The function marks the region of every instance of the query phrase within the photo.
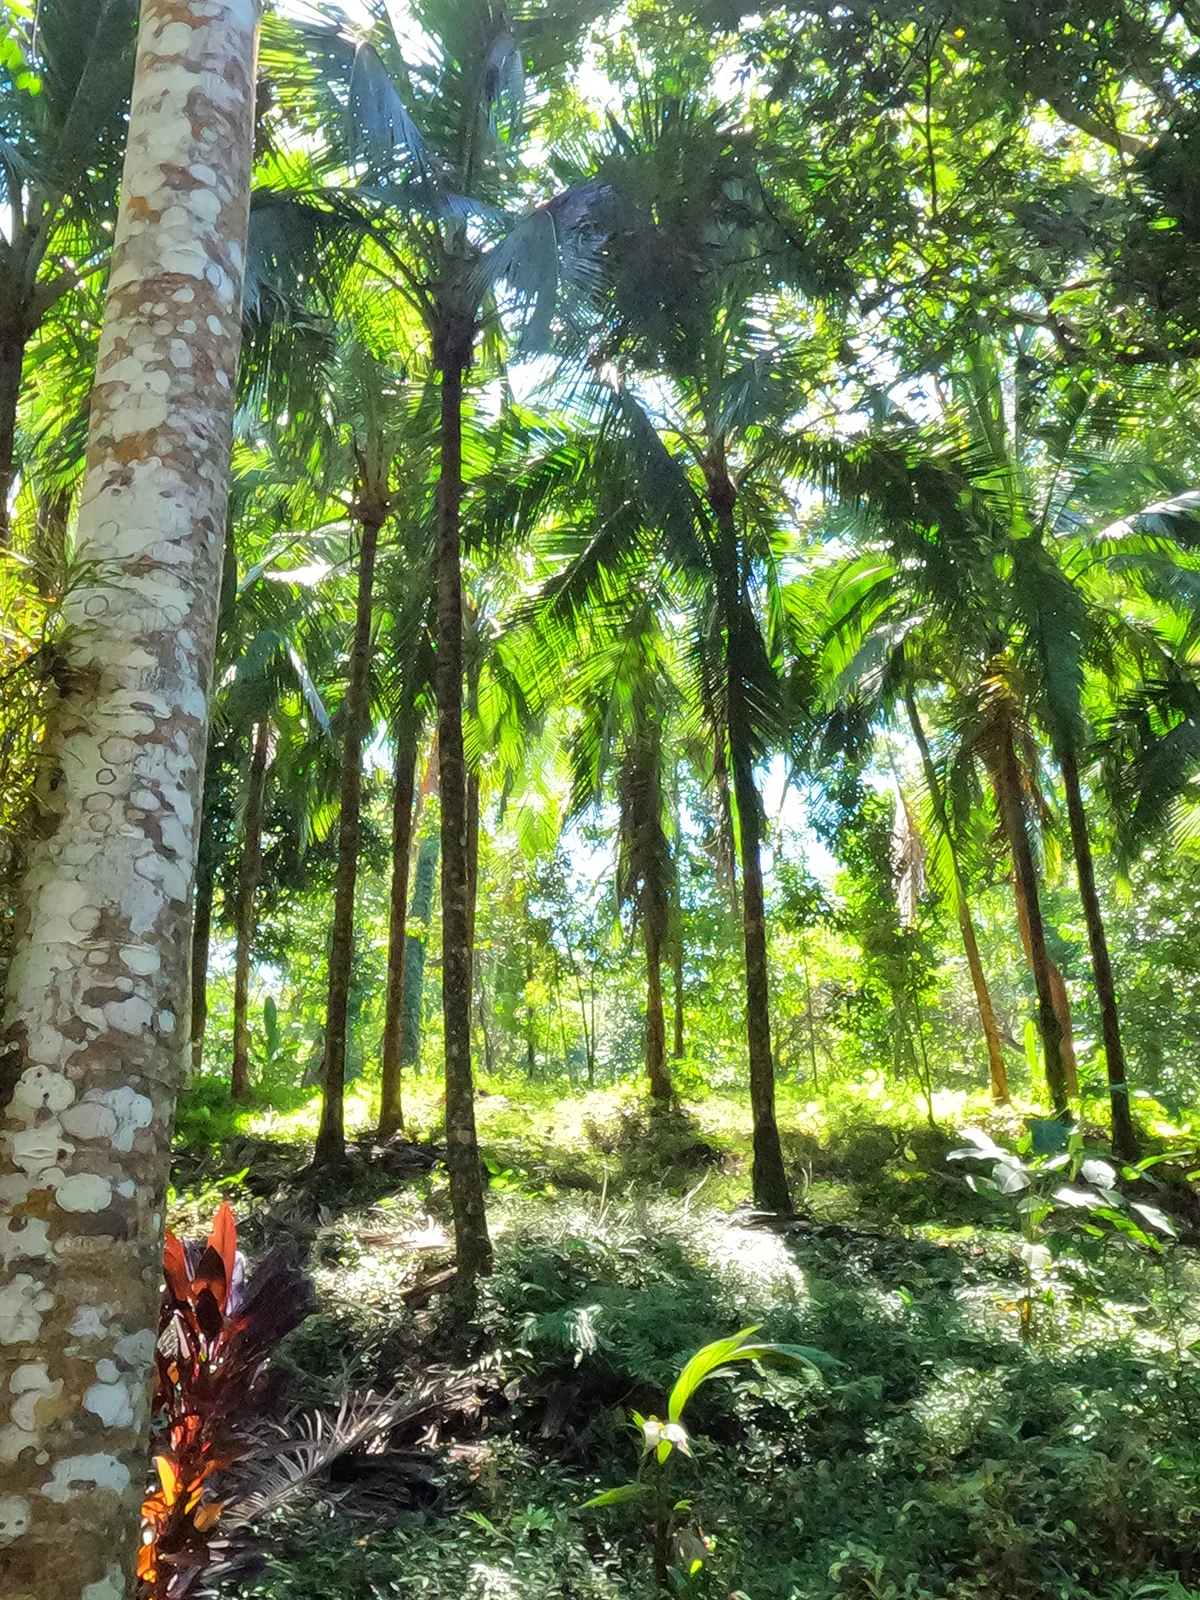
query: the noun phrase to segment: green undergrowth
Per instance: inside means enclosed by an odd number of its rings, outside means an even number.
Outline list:
[[[304,1179],[308,1130],[297,1107],[286,1127],[211,1102],[208,1140],[185,1151],[176,1173],[175,1222],[198,1223],[213,1197],[232,1195],[253,1246],[289,1233],[305,1251],[319,1307],[280,1352],[281,1407],[336,1406],[347,1391],[402,1389],[430,1374],[467,1373],[472,1398],[317,1487],[259,1528],[263,1567],[239,1589],[269,1599],[644,1597],[655,1594],[650,1548],[636,1507],[586,1508],[590,1496],[631,1476],[638,1454],[629,1412],[657,1413],[685,1358],[706,1342],[758,1323],[767,1339],[823,1351],[820,1370],[771,1376],[751,1368],[703,1387],[689,1408],[693,1458],[675,1454],[678,1493],[708,1553],[685,1592],[714,1600],[889,1600],[985,1596],[1000,1600],[1177,1600],[1200,1592],[1200,1373],[1192,1343],[1200,1334],[1200,1290],[1192,1248],[1177,1243],[1157,1255],[1076,1231],[1049,1234],[1031,1338],[1021,1338],[1022,1243],[1011,1201],[971,1189],[947,1155],[955,1138],[867,1092],[818,1109],[782,1096],[781,1127],[801,1218],[789,1231],[763,1228],[746,1208],[746,1105],[714,1095],[654,1118],[620,1089],[559,1101],[549,1092],[490,1086],[479,1105],[497,1263],[468,1318],[450,1297],[412,1292],[450,1261],[448,1198],[438,1156],[436,1086],[419,1082],[410,1096],[411,1138],[384,1155],[366,1145],[336,1183]],[[945,1109],[1007,1141],[1020,1131],[1020,1117],[962,1104]],[[196,1100],[180,1125],[191,1140]]]

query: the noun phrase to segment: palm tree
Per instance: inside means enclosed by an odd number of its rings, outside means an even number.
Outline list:
[[[345,1158],[344,1094],[348,1007],[353,956],[355,892],[360,851],[362,748],[368,729],[370,693],[369,673],[373,619],[374,576],[379,536],[393,506],[395,469],[410,414],[402,374],[393,373],[355,341],[348,348],[345,370],[347,398],[355,411],[351,446],[357,469],[350,517],[358,530],[356,601],[347,668],[347,685],[341,709],[342,739],[337,870],[328,981],[322,1111],[314,1155],[316,1165],[340,1164]]]
[[[1064,1112],[1074,1092],[1065,989],[1048,955],[1029,826],[1031,813],[1040,809],[1038,742],[1031,718],[1045,730],[1065,792],[1075,868],[1087,931],[1109,1080],[1115,1154],[1129,1160],[1136,1152],[1113,977],[1098,892],[1081,773],[1091,743],[1083,701],[1089,679],[1132,686],[1170,663],[1165,641],[1130,602],[1136,589],[1173,605],[1192,593],[1191,557],[1181,558],[1180,537],[1191,540],[1195,506],[1188,495],[1147,508],[1120,523],[1096,528],[1097,514],[1114,510],[1146,476],[1147,461],[1133,470],[1121,420],[1129,414],[1125,398],[1104,384],[1034,384],[1035,352],[1021,339],[1022,383],[1005,386],[1002,351],[979,343],[956,382],[946,418],[952,441],[913,453],[913,436],[867,445],[851,472],[840,472],[843,496],[885,528],[894,566],[847,570],[847,613],[892,641],[914,627],[927,642],[921,660],[947,683],[960,710],[959,738],[988,768],[1013,861],[1019,928],[1035,975],[1050,1087],[1057,1111]],[[1056,409],[1036,410],[1043,390]],[[1002,396],[1011,389],[1017,400],[1010,410]]]
[[[423,500],[419,508],[402,508],[396,544],[385,555],[382,596],[387,619],[380,631],[380,641],[386,640],[385,684],[380,695],[394,744],[392,859],[387,968],[378,1135],[383,1141],[403,1126],[401,1077],[404,1060],[405,1006],[408,946],[408,897],[413,833],[419,807],[415,791],[420,738],[431,698],[435,661],[432,637],[432,557]]]
[[[592,252],[587,212],[595,191],[583,188],[557,195],[513,222],[497,206],[509,184],[510,154],[523,123],[525,52],[560,62],[562,26],[549,16],[525,20],[526,38],[519,42],[503,9],[484,0],[460,4],[424,0],[411,11],[426,47],[416,60],[382,17],[361,41],[329,27],[296,30],[316,69],[297,91],[304,98],[322,80],[329,91],[329,127],[346,129],[340,147],[381,195],[397,242],[391,258],[393,290],[410,304],[427,327],[433,368],[440,376],[439,469],[436,512],[437,644],[436,695],[442,831],[443,1006],[446,1060],[447,1149],[460,1280],[465,1286],[491,1265],[476,1133],[471,1062],[470,868],[467,835],[468,780],[463,747],[463,596],[460,566],[464,386],[493,286],[503,278],[527,309],[525,336],[533,346],[547,343],[560,287],[587,277]]]
[[[144,1484],[129,1465],[146,1459],[149,1391],[159,1306],[161,1232],[175,1096],[184,1068],[189,919],[226,504],[253,132],[257,6],[246,0],[219,7],[182,1],[168,31],[151,24],[141,40],[105,319],[90,409],[90,442],[76,540],[93,576],[68,597],[63,689],[46,736],[46,826],[31,846],[21,892],[20,928],[5,993],[13,1088],[6,1105],[0,1230],[17,1245],[0,1269],[0,1297],[13,1311],[0,1357],[3,1393],[29,1393],[29,1374],[54,1406],[29,1405],[30,1436],[5,1471],[6,1504],[19,1512],[4,1555],[6,1588],[57,1600],[132,1589]],[[155,311],[186,286],[190,362],[170,361],[175,325]],[[114,1311],[81,1324],[102,1280]],[[178,172],[193,174],[188,206],[178,205]],[[145,215],[171,212],[173,226],[146,227]],[[149,407],[131,401],[131,392],[155,396]]]
[[[861,553],[840,565],[834,587],[830,624],[840,638],[839,677],[848,684],[876,683],[897,658],[906,664],[899,684],[891,684],[891,697],[917,673],[948,686],[960,711],[959,746],[967,763],[979,756],[989,771],[1001,825],[1011,854],[1018,911],[1038,1000],[1038,1018],[1051,1097],[1059,1114],[1068,1111],[1070,1082],[1063,1049],[1064,1027],[1056,1002],[1026,811],[1026,778],[1017,750],[1025,745],[1025,724],[1011,693],[1003,654],[1005,606],[996,553],[1005,538],[1005,524],[996,518],[990,495],[992,479],[972,442],[898,427],[824,461],[827,484],[837,507],[831,527],[837,532],[866,534]]]
[[[1009,1089],[999,1030],[979,948],[960,851],[951,822],[941,779],[919,711],[912,675],[906,671],[903,688],[903,701],[911,732],[919,752],[928,795],[938,830],[949,857],[953,900],[987,1051],[991,1096],[996,1105],[1009,1101]]]
[[[571,740],[574,810],[602,801],[610,766],[616,769],[618,855],[616,881],[618,906],[629,905],[643,940],[646,971],[646,1071],[651,1097],[660,1105],[671,1102],[673,1090],[667,1063],[665,1015],[661,965],[671,931],[671,908],[676,895],[675,866],[667,830],[666,725],[678,696],[669,674],[666,648],[653,613],[639,604],[606,647],[594,637],[583,645],[574,682],[566,690],[567,703],[577,702],[584,715]]]
[[[787,720],[778,561],[791,511],[783,481],[787,433],[830,349],[814,339],[799,359],[764,330],[762,306],[788,279],[813,292],[830,293],[839,277],[784,196],[768,190],[761,175],[768,155],[744,129],[726,129],[700,99],[646,91],[625,128],[612,119],[615,148],[600,174],[616,196],[607,252],[614,285],[615,332],[607,356],[623,372],[614,399],[650,525],[663,529],[665,554],[691,611],[696,679],[716,750],[714,766],[729,773],[736,812],[746,974],[746,1020],[754,1141],[753,1195],[765,1210],[791,1209],[776,1120],[761,852],[764,825],[754,766],[771,739],[781,735]],[[641,389],[635,371],[652,375]]]

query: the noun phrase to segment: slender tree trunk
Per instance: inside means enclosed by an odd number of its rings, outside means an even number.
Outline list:
[[[191,993],[190,1024],[191,1073],[196,1076],[202,1067],[207,1015],[207,983],[214,891],[214,864],[201,849],[197,869],[194,904],[190,968],[190,989]]]
[[[401,1067],[416,1067],[420,1061],[424,1016],[424,981],[428,932],[430,926],[439,855],[438,833],[432,831],[420,840],[415,850],[415,862],[408,914],[408,925],[418,924],[423,932],[417,934],[409,933],[405,946]],[[435,735],[413,817],[413,833],[416,838],[426,801],[437,792],[437,751]]]
[[[1074,1099],[1079,1093],[1076,1055],[1074,1050],[1072,1013],[1070,999],[1061,971],[1047,952],[1047,967],[1053,1004],[1061,1032],[1060,1051],[1069,1095]],[[1033,960],[1029,918],[1024,890],[1021,881],[1014,872],[1013,885],[1019,936],[1028,966],[1033,972]]]
[[[1113,1153],[1122,1161],[1137,1161],[1140,1151],[1132,1120],[1125,1060],[1110,957],[1096,883],[1092,853],[1075,751],[1065,745],[1059,752],[1059,764],[1063,775],[1080,895],[1084,910],[1097,997],[1099,1002],[1111,1105]]]
[[[673,982],[673,1059],[682,1059],[685,1055],[685,998],[683,952],[683,941],[681,934],[672,940]]]
[[[441,372],[441,461],[437,497],[438,640],[436,678],[442,822],[443,1015],[444,1019],[447,1158],[460,1285],[467,1288],[479,1274],[490,1272],[492,1259],[476,1130],[471,1059],[471,917],[467,825],[467,776],[463,745],[463,605],[460,560],[460,513],[462,493],[461,443],[463,376],[470,359],[474,328],[455,323],[441,332],[434,359]]]
[[[402,1085],[401,1065],[403,1045],[408,889],[412,837],[417,748],[416,732],[405,731],[397,740],[392,823],[392,866],[380,1112],[378,1136],[382,1142],[403,1128]]]
[[[525,975],[524,998],[527,1077],[532,1081],[536,1076],[536,1014],[529,996],[534,979],[535,971],[532,941],[527,936],[525,940]],[[528,899],[526,899],[525,912],[526,924],[528,924]]]
[[[1062,1117],[1070,1117],[1069,1092],[1062,1052],[1063,1031],[1054,1003],[1036,873],[1024,811],[1019,768],[1011,730],[1006,718],[999,726],[995,784],[1002,824],[1007,837],[1028,920],[1031,963],[1038,1000],[1039,1031],[1042,1039],[1047,1083],[1055,1113]]]
[[[673,1093],[671,1080],[666,1067],[666,1035],[661,970],[661,937],[650,916],[643,920],[643,937],[645,953],[647,982],[646,1017],[646,1071],[652,1098],[659,1103],[669,1103]]]
[[[801,936],[801,953],[802,969],[805,987],[807,1029],[809,1046],[811,1073],[811,1082],[814,1092],[818,1089],[818,1073],[815,1023],[807,945],[807,941]]]
[[[27,328],[19,325],[0,329],[0,548],[7,548],[11,539],[9,501],[14,479],[16,424],[25,350],[29,335]]]
[[[424,1015],[424,985],[428,932],[431,920],[433,895],[439,859],[439,842],[437,834],[430,834],[421,840],[417,853],[409,921],[419,924],[425,931],[419,935],[410,934],[406,946],[404,982],[404,1017],[402,1066],[417,1066],[420,1060]]]
[[[983,966],[956,845],[952,831],[939,777],[920,716],[912,684],[905,681],[905,703],[911,728],[920,753],[924,773],[936,819],[950,855],[953,878],[955,909],[974,991],[988,1058],[991,1095],[995,1104],[1006,1104],[1009,1099],[1009,1090],[999,1031]]]
[[[734,829],[730,779],[723,742],[718,737],[714,749],[714,772],[718,797],[718,875],[725,880],[731,911],[735,917],[741,913],[741,901],[737,876],[737,842]]]
[[[90,408],[89,440],[79,519],[79,549],[91,575],[66,599],[65,672],[47,732],[40,824],[28,853],[6,995],[0,1154],[0,1430],[5,1452],[0,1594],[37,1600],[124,1600],[131,1592],[144,1490],[174,1100],[185,1069],[191,907],[227,494],[253,131],[257,6],[250,0],[144,0],[116,238]]]
[[[770,1026],[767,947],[761,865],[761,809],[753,773],[752,733],[744,691],[744,622],[736,527],[734,519],[734,489],[722,460],[707,473],[710,504],[718,521],[721,605],[726,633],[727,724],[734,791],[738,811],[747,1002],[747,1028],[754,1153],[752,1183],[755,1203],[766,1211],[789,1212],[791,1205],[775,1113],[775,1085]]]
[[[243,844],[240,857],[235,917],[236,941],[231,1098],[242,1103],[250,1098],[249,1061],[250,1045],[248,1013],[252,948],[255,932],[255,900],[262,869],[261,841],[270,728],[269,718],[263,717],[257,725],[254,737],[245,808]]]
[[[345,1158],[344,1098],[349,995],[353,962],[355,889],[361,837],[361,748],[367,730],[373,583],[378,534],[386,515],[385,505],[363,502],[360,507],[360,544],[355,624],[343,714],[345,719],[341,768],[338,848],[328,985],[322,1111],[314,1155],[314,1165],[340,1164]]]
[[[754,1131],[753,1193],[756,1203],[765,1210],[787,1212],[791,1207],[775,1112],[775,1084],[770,1031],[768,973],[764,899],[761,874],[759,802],[748,750],[742,749],[734,755],[735,790],[738,806],[743,892],[743,924],[746,966],[747,1010],[751,1100]]]

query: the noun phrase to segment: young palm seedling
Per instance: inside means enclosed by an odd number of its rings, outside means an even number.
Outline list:
[[[730,1337],[704,1346],[686,1363],[668,1397],[665,1418],[633,1411],[630,1416],[642,1443],[637,1477],[600,1493],[586,1502],[586,1507],[601,1507],[636,1502],[643,1507],[659,1588],[666,1593],[685,1592],[702,1568],[708,1550],[701,1532],[687,1517],[692,1503],[681,1496],[675,1478],[676,1454],[691,1458],[690,1435],[683,1421],[683,1412],[698,1388],[712,1378],[732,1376],[734,1362],[789,1367],[819,1377],[818,1366],[831,1360],[824,1352],[803,1346],[765,1343],[753,1339],[759,1328],[751,1326]]]

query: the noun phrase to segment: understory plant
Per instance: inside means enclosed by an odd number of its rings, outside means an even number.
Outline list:
[[[1161,1252],[1160,1235],[1174,1237],[1176,1229],[1162,1208],[1130,1198],[1117,1187],[1119,1181],[1140,1181],[1156,1158],[1117,1169],[1107,1160],[1087,1156],[1082,1134],[1055,1121],[1037,1121],[1018,1143],[1017,1152],[1004,1149],[982,1130],[967,1127],[961,1134],[969,1143],[949,1153],[948,1160],[977,1160],[991,1163],[991,1176],[971,1175],[966,1179],[971,1188],[1016,1198],[1022,1236],[1023,1289],[1018,1304],[1022,1339],[1029,1340],[1034,1334],[1037,1302],[1050,1298],[1048,1279],[1052,1257],[1046,1238],[1050,1231],[1081,1233],[1099,1239],[1112,1232],[1141,1250]],[[1065,1144],[1065,1148],[1046,1148],[1053,1143]]]
[[[693,1503],[681,1495],[675,1474],[678,1463],[676,1455],[692,1458],[689,1432],[682,1419],[686,1407],[700,1385],[714,1378],[733,1376],[733,1363],[748,1362],[806,1370],[819,1379],[819,1367],[831,1360],[824,1352],[803,1346],[755,1341],[758,1325],[702,1347],[684,1366],[667,1399],[666,1418],[631,1411],[631,1421],[641,1440],[639,1467],[635,1479],[604,1491],[585,1502],[585,1509],[637,1502],[643,1509],[654,1562],[655,1577],[662,1592],[685,1592],[702,1570],[708,1548],[701,1529],[689,1515]]]
[[[220,1205],[206,1241],[182,1242],[168,1229],[164,1251],[164,1290],[158,1330],[152,1456],[157,1482],[143,1503],[143,1537],[137,1568],[142,1600],[177,1600],[191,1592],[211,1568],[216,1527],[227,1502],[213,1494],[213,1478],[246,1456],[254,1444],[248,1426],[262,1414],[273,1392],[265,1363],[283,1338],[304,1320],[311,1308],[311,1288],[289,1251],[281,1246],[266,1255],[249,1275],[237,1243],[236,1219],[228,1203]]]

